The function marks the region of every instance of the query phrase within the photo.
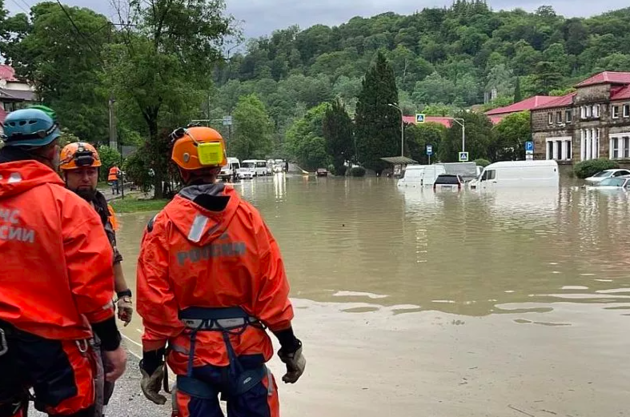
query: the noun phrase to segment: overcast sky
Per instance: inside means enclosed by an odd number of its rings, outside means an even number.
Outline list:
[[[338,25],[355,16],[367,17],[390,10],[400,14],[409,14],[426,7],[444,6],[452,4],[452,0],[319,0],[312,1],[291,0],[227,0],[227,9],[235,18],[242,22],[242,27],[248,37],[270,34],[273,30],[285,28],[296,23],[303,29],[315,24]],[[545,1],[529,0],[488,0],[493,10],[508,9],[519,7],[532,11],[541,5],[552,5],[557,13],[567,16],[588,16],[628,6],[628,0],[612,0],[601,2],[589,0],[549,0]],[[62,3],[92,8],[114,19],[109,0],[66,0]],[[11,12],[19,12],[38,2],[34,0],[5,0],[5,5]]]

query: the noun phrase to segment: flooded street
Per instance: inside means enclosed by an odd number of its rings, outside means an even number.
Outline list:
[[[630,416],[630,232],[630,197],[622,191],[609,194],[566,185],[557,192],[526,192],[435,194],[431,189],[399,191],[393,179],[348,179],[279,176],[246,182],[236,186],[245,198],[259,208],[281,246],[297,312],[294,327],[308,361],[307,372],[295,386],[280,386],[283,416],[376,417],[586,416],[599,417]],[[122,229],[118,240],[128,281],[135,287],[135,265],[142,232],[153,213],[120,216]],[[135,315],[133,323],[124,329],[129,349],[140,354],[141,321]],[[277,377],[282,374],[283,365],[276,359],[270,364]]]

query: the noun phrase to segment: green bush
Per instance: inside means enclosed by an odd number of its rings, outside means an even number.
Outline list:
[[[610,169],[614,169],[619,168],[619,164],[616,162],[606,158],[599,158],[601,159],[590,160],[581,162],[575,165],[574,170],[576,176],[582,179],[590,177],[602,171]]]
[[[481,158],[473,161],[477,166],[485,167],[491,164],[491,162],[485,159]]]
[[[361,167],[354,167],[349,170],[349,175],[353,177],[363,177],[366,175],[366,171],[365,168]]]
[[[106,145],[103,145],[98,148],[98,152],[101,160],[102,165],[100,171],[100,181],[106,181],[107,179],[110,168],[117,164],[120,167],[122,159],[120,154],[117,150],[110,147]]]
[[[150,174],[150,166],[145,155],[140,152],[136,152],[128,157],[124,163],[123,170],[126,174],[126,179],[137,185],[144,193],[150,191],[153,184],[153,178]]]

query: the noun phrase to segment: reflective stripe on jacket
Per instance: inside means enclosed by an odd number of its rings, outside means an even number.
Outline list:
[[[137,270],[137,310],[144,320],[143,348],[146,352],[166,346],[167,341],[185,352],[190,348],[190,338],[178,316],[179,309],[191,307],[240,307],[274,331],[283,330],[291,326],[294,311],[288,298],[289,287],[278,245],[256,209],[240,198],[233,188],[219,184],[186,187],[151,221],[143,237]],[[200,332],[197,336],[195,366],[210,365],[223,366],[228,364],[227,352],[220,332]],[[264,330],[249,325],[242,335],[230,338],[237,355],[262,354],[266,362],[273,354],[271,340]],[[185,356],[181,355],[181,363],[169,362],[177,374],[186,368]],[[205,208],[214,206],[213,211]]]

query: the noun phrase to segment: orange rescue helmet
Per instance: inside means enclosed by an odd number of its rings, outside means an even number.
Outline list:
[[[100,157],[95,147],[88,143],[84,142],[78,142],[74,143],[71,143],[67,145],[62,149],[60,157],[60,170],[72,170],[84,167],[101,167],[101,162]]]
[[[173,147],[171,159],[183,170],[197,170],[207,168],[213,168],[225,166],[227,163],[227,159],[224,141],[220,133],[210,127],[194,126],[196,127],[179,128],[170,134],[171,143]]]

